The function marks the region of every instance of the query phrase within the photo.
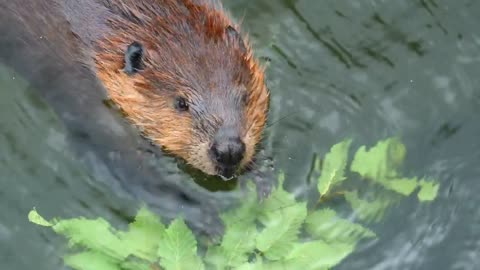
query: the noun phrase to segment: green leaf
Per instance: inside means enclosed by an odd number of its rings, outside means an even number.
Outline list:
[[[48,227],[52,227],[54,225],[43,218],[43,217],[39,215],[35,208],[29,212],[28,217],[29,221],[35,224],[42,226]]]
[[[138,257],[152,262],[156,261],[158,247],[162,240],[165,229],[165,227],[157,216],[146,208],[142,207],[139,212],[138,212],[134,222],[130,224],[128,232],[124,233],[120,233],[120,238],[129,249],[130,253]]]
[[[294,195],[288,192],[283,189],[283,181],[284,183],[282,176],[279,179],[279,185],[271,194],[268,198],[259,205],[258,213],[260,219],[269,213],[283,209],[297,204]]]
[[[364,145],[360,148],[359,148],[355,155],[354,159],[351,166],[351,170],[358,173],[365,178],[373,181],[381,185],[385,188],[405,196],[410,196],[418,186],[422,186],[422,182],[418,182],[417,178],[400,178],[399,176],[398,169],[403,163],[406,153],[406,147],[396,138],[391,138],[386,140],[378,142],[374,147],[367,151]],[[422,197],[429,188],[433,192],[431,195],[436,193],[434,186],[430,186],[424,191],[419,191]]]
[[[383,182],[389,178],[396,178],[398,175],[397,168],[403,164],[406,153],[406,148],[400,141],[398,138],[390,138],[379,142],[368,151],[364,145],[358,149],[351,164],[351,171],[359,173],[362,177],[378,182]]]
[[[253,251],[255,247],[255,240],[257,236],[257,230],[255,225],[253,222],[250,224],[239,223],[228,226],[221,245],[222,251],[222,256],[225,261],[225,265],[231,267],[236,267],[248,261],[248,257],[249,253]]]
[[[161,258],[160,262],[161,266],[168,270],[169,269],[183,269],[187,270],[194,269],[204,269],[204,266],[197,254],[197,243],[193,234],[182,219],[175,219],[170,225],[168,229],[166,229],[163,240],[159,246],[157,254]]]
[[[388,189],[396,192],[405,196],[409,196],[417,187],[418,183],[416,178],[410,178],[412,179],[406,178],[402,178],[404,179],[391,179],[387,181],[384,182],[384,187]]]
[[[256,240],[256,245],[257,249],[264,253],[267,258],[271,260],[277,260],[283,258],[291,249],[294,244],[298,239],[298,234],[301,226],[306,218],[307,212],[306,203],[295,203],[295,204],[269,212],[266,212],[260,220],[265,227],[259,234]]]
[[[321,174],[320,178],[318,180],[318,185],[317,187],[320,194],[322,196],[326,194],[337,184],[345,180],[344,173],[347,164],[348,158],[348,153],[352,140],[347,140],[333,146],[330,151],[325,157]]]
[[[393,204],[393,201],[385,197],[379,197],[372,201],[363,200],[359,198],[358,194],[356,191],[354,191],[345,193],[345,198],[356,212],[356,213],[361,220],[369,222],[378,222],[384,215],[387,208]]]
[[[265,227],[259,234],[256,240],[256,247],[265,254],[266,257],[273,260],[278,259],[286,255],[290,250],[293,244],[297,239],[298,233],[307,213],[306,207],[306,203],[297,203],[292,193],[286,192],[283,188],[283,179],[279,178],[280,185],[273,191],[269,198],[264,201],[260,206],[259,215],[258,219]]]
[[[355,245],[342,243],[327,243],[321,240],[313,241],[299,244],[295,244],[292,250],[284,260],[284,265],[293,266],[284,269],[300,269],[304,270],[315,269],[326,269],[334,266],[341,262],[346,257],[354,251]]]
[[[219,269],[223,269],[225,267],[236,267],[248,261],[248,256],[253,250],[255,246],[255,239],[257,235],[256,225],[255,221],[258,215],[258,203],[256,194],[254,189],[250,189],[246,196],[242,201],[242,205],[227,212],[221,215],[223,221],[225,226],[225,232],[220,245],[218,246],[209,246],[205,260]]]
[[[258,261],[254,263],[247,263],[243,264],[237,268],[235,269],[238,270],[255,270],[272,269],[270,268],[264,267],[266,266],[262,261]]]
[[[227,263],[224,256],[224,252],[223,248],[217,245],[213,246],[209,246],[207,252],[205,256],[204,261],[214,267],[213,269],[224,269],[227,267],[226,263]]]
[[[131,259],[126,261],[122,262],[120,266],[121,270],[153,270],[156,269],[152,267],[152,263],[147,262],[137,259],[139,258],[132,257]]]
[[[429,181],[422,180],[420,183],[421,188],[417,196],[418,196],[419,200],[423,202],[424,201],[433,201],[436,197],[438,193],[439,187],[439,185]]]
[[[356,224],[344,219],[337,217],[336,212],[330,209],[322,209],[316,211],[308,216],[306,220],[306,229],[309,234],[317,239],[322,239],[329,243],[345,243],[354,245],[363,238],[369,238],[376,237],[375,233],[359,224]]]
[[[227,228],[234,225],[234,224],[241,223],[245,225],[254,223],[254,222],[257,217],[259,213],[259,209],[258,205],[257,196],[254,189],[250,188],[249,187],[249,191],[246,195],[242,200],[241,205],[235,208],[229,210],[221,215],[221,218]]]
[[[111,227],[109,223],[103,219],[89,220],[82,218],[75,218],[77,219],[62,220],[53,226],[54,231],[68,238],[70,246],[81,246],[97,252],[101,252],[117,260],[124,260],[129,254],[129,247],[122,242],[115,234],[115,230]]]
[[[375,233],[361,225],[340,217],[332,209],[322,209],[314,211],[307,216],[307,203],[297,202],[294,195],[283,189],[285,174],[279,173],[279,188],[275,189],[267,199],[259,203],[253,188],[246,186],[250,189],[240,206],[221,215],[226,230],[219,244],[208,246],[204,260],[215,269],[237,269],[246,270],[279,269],[326,270],[335,266],[353,251],[359,240],[376,237]],[[41,226],[51,227],[54,231],[67,237],[71,247],[83,247],[87,251],[67,256],[65,260],[66,264],[78,270],[152,270],[157,263],[164,269],[205,269],[203,262],[197,253],[197,242],[195,237],[182,219],[174,220],[167,229],[154,213],[142,208],[138,213],[134,222],[129,225],[129,230],[125,232],[117,232],[103,219],[89,220],[82,218],[58,221],[48,221],[43,218],[34,209],[27,214],[30,221]],[[392,138],[380,142],[369,150],[364,147],[358,148],[351,166],[352,171],[359,173],[363,177],[403,196],[409,196],[419,188],[418,197],[420,201],[431,201],[437,196],[439,185],[432,182],[415,178],[402,178],[397,171],[403,162],[406,152],[405,148],[398,139]],[[333,146],[325,157],[321,174],[318,179],[317,188],[321,195],[325,195],[345,179],[345,172],[351,140],[346,140]],[[346,201],[351,205],[360,219],[367,221],[379,221],[383,216],[387,208],[393,205],[401,196],[389,192],[379,194],[371,200],[367,200],[355,191],[344,193]],[[307,233],[316,240],[304,243],[298,235],[304,224]],[[320,170],[320,161],[315,161],[315,178]],[[258,231],[258,221],[263,227]]]
[[[120,270],[122,269],[118,266],[118,262],[107,255],[99,252],[91,251],[87,251],[89,252],[84,252],[72,255],[66,256],[64,260],[65,264],[76,270]]]

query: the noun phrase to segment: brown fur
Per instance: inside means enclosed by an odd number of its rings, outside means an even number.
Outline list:
[[[172,105],[176,94],[194,99],[199,95],[204,97],[210,95],[221,100],[230,93],[224,91],[245,91],[248,97],[246,105],[242,113],[243,122],[241,134],[246,145],[246,152],[241,164],[243,167],[252,161],[266,121],[269,99],[269,94],[265,86],[263,70],[255,59],[250,46],[245,41],[246,51],[242,50],[241,40],[231,40],[224,30],[230,25],[240,32],[239,27],[230,20],[222,9],[204,1],[180,0],[109,0],[107,5],[121,15],[108,18],[109,33],[94,43],[96,73],[106,88],[110,97],[126,114],[128,119],[143,131],[145,135],[175,155],[181,157],[194,166],[209,174],[215,174],[214,164],[209,159],[207,151],[211,144],[211,137],[224,119],[213,111],[206,110],[203,116],[208,123],[201,132],[192,128],[193,122],[191,113],[178,113]],[[146,49],[145,62],[146,68],[137,74],[130,76],[123,72],[125,50],[132,41],[140,41]],[[229,89],[232,84],[236,90]]]
[[[106,90],[106,94],[123,110],[129,120],[158,145],[208,174],[215,174],[214,166],[208,153],[214,134],[224,122],[234,122],[246,146],[246,151],[240,167],[248,165],[252,160],[261,137],[266,121],[269,102],[269,94],[265,86],[263,69],[256,60],[247,40],[233,39],[224,30],[230,25],[240,33],[240,27],[232,22],[216,0],[17,0],[0,2],[0,20],[28,33],[28,44],[20,55],[32,55],[36,60],[30,61],[25,73],[33,76],[32,70],[39,71],[37,81],[47,82],[43,70],[58,63],[58,67],[64,65],[84,74],[77,66],[84,65],[99,79]],[[125,50],[134,41],[141,42],[145,49],[145,69],[135,75],[128,75],[123,71]],[[197,111],[183,113],[176,111],[173,105],[177,95],[197,102]],[[94,102],[97,98],[83,98],[95,93],[74,93],[80,103]],[[238,107],[239,96],[247,94],[247,104]],[[24,38],[5,26],[18,41]],[[27,48],[34,47],[34,42],[38,53]],[[48,93],[47,98],[53,98],[56,94]],[[0,37],[8,43],[8,38]],[[74,90],[61,89],[65,92]]]
[[[67,131],[65,135],[80,170],[86,166],[94,179],[100,179],[115,192],[122,195],[113,203],[119,212],[128,213],[132,202],[128,198],[140,199],[167,218],[175,218],[180,212],[193,227],[209,234],[218,234],[221,222],[217,215],[218,208],[227,208],[233,200],[225,200],[226,193],[218,196],[185,182],[164,162],[157,162],[156,157],[161,156],[160,150],[139,137],[136,129],[103,103],[108,95],[126,111],[131,121],[172,152],[184,157],[195,166],[207,170],[211,165],[203,150],[209,146],[209,137],[223,119],[227,119],[234,110],[223,104],[212,102],[201,118],[207,122],[202,128],[205,132],[195,131],[189,124],[195,125],[199,118],[173,111],[171,97],[183,92],[192,96],[212,93],[217,100],[228,101],[242,91],[247,91],[250,97],[242,112],[246,119],[242,119],[242,131],[248,145],[244,163],[248,163],[261,136],[268,106],[268,93],[264,86],[263,72],[254,59],[250,47],[245,54],[239,50],[239,42],[226,39],[223,27],[231,23],[219,7],[208,0],[22,0],[0,1],[0,62],[15,69],[15,73],[27,79],[31,88],[36,90],[33,99],[38,93],[53,111]],[[122,72],[125,49],[133,37],[146,44],[146,69],[133,76],[127,76]],[[177,23],[188,18],[171,15],[189,11],[194,11],[187,21],[196,31],[183,31]],[[189,55],[207,55],[195,61]],[[164,23],[153,23],[153,17]],[[177,61],[164,62],[166,57]]]

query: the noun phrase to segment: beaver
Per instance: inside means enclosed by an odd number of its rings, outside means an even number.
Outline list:
[[[243,168],[251,162],[265,125],[269,98],[269,94],[264,82],[264,73],[253,56],[251,48],[239,33],[238,27],[222,11],[207,1],[177,0],[145,0],[137,1],[109,1],[109,12],[116,12],[117,16],[107,15],[106,33],[93,41],[94,58],[97,75],[107,90],[111,98],[125,113],[132,123],[141,128],[145,135],[167,151],[184,159],[190,164],[208,174],[221,176],[226,179],[232,178],[238,170]]]
[[[239,32],[239,26],[228,17],[219,2],[206,0],[201,1],[187,0],[124,0],[72,1],[44,0],[31,6],[32,0],[13,4],[18,14],[20,3],[26,8],[30,5],[32,11],[43,5],[54,7],[59,5],[71,27],[72,33],[78,37],[74,44],[84,57],[76,60],[91,68],[107,91],[108,95],[134,125],[141,129],[142,133],[170,153],[182,158],[195,167],[210,175],[218,175],[226,179],[234,177],[237,172],[251,163],[266,122],[269,102],[269,93],[265,85],[263,69],[253,56],[251,47]],[[52,34],[40,29],[32,30],[38,36]],[[53,43],[51,48],[58,48],[60,44]]]
[[[217,175],[228,180],[252,165],[268,117],[269,92],[265,84],[264,69],[255,58],[247,36],[243,35],[239,25],[232,21],[220,2],[213,0],[24,0],[9,1],[1,0],[0,8],[0,60],[13,67],[41,92],[43,98],[52,106],[69,129],[78,146],[77,151],[94,167],[101,160],[112,169],[112,177],[122,178],[123,184],[133,179],[156,186],[159,182],[157,168],[148,165],[145,156],[137,152],[139,148],[149,149],[156,154],[158,146],[209,175]],[[118,121],[118,116],[106,111],[105,100],[111,100],[134,127],[154,144],[154,148],[134,136],[135,131]],[[186,187],[165,180],[161,183],[174,190],[182,189],[182,198],[189,197],[190,204],[215,205],[207,195],[197,196],[197,191],[184,195]],[[163,186],[159,190],[166,194],[169,189]],[[92,161],[91,152],[99,153]]]

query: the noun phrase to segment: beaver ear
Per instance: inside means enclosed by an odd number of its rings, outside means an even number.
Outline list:
[[[239,45],[239,47],[242,52],[242,53],[246,53],[247,51],[245,44],[242,37],[241,36],[236,29],[229,25],[226,29],[226,32],[229,39],[233,41],[237,41]]]
[[[135,41],[128,46],[124,56],[125,62],[125,66],[124,70],[127,74],[131,75],[137,72],[143,68],[143,58],[144,50],[142,44],[136,41]]]

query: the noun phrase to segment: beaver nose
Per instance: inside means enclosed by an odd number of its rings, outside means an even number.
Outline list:
[[[239,136],[224,136],[228,134],[221,134],[224,132],[220,132],[220,136],[216,136],[213,144],[210,150],[212,157],[216,160],[219,171],[221,175],[227,178],[231,178],[234,174],[237,167],[243,158],[245,151],[245,145],[242,141]]]
[[[212,147],[212,152],[216,160],[221,164],[225,166],[230,167],[238,165],[243,158],[245,150],[245,146],[243,142],[238,138],[231,138],[225,141],[214,143]]]

